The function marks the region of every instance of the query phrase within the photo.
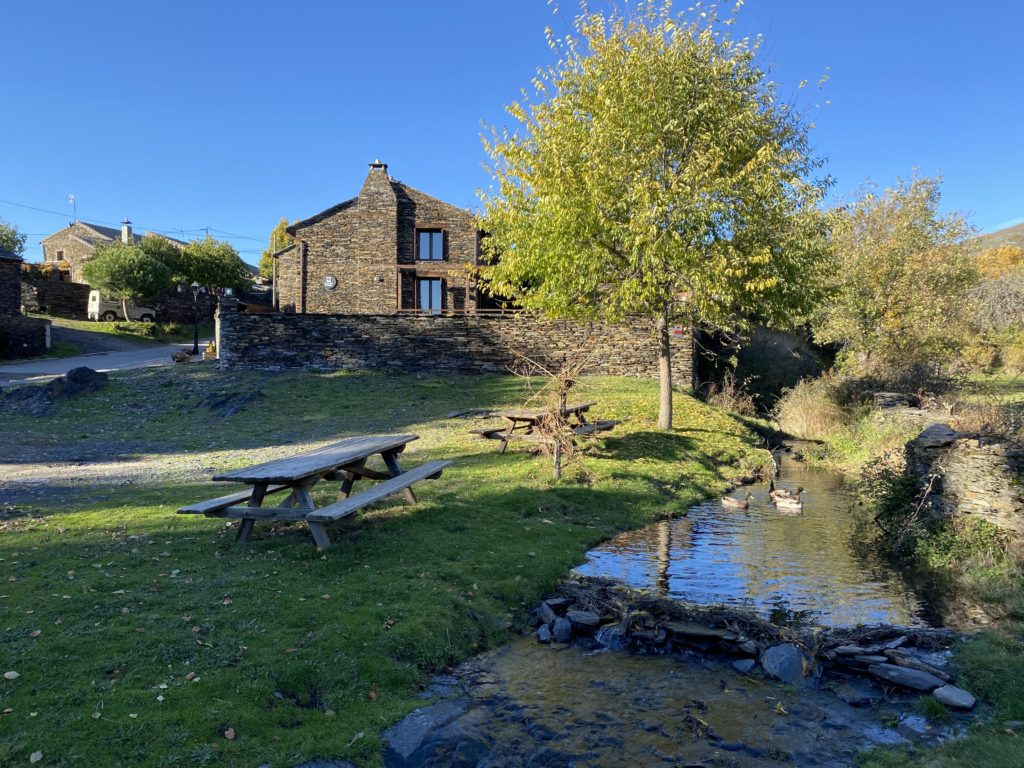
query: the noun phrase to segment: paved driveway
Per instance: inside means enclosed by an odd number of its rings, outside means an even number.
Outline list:
[[[64,358],[42,359],[7,365],[0,365],[0,386],[27,381],[44,381],[66,373],[76,367],[85,366],[98,371],[113,371],[172,364],[171,354],[180,350],[191,350],[192,342],[137,348],[130,350],[87,354]],[[209,340],[201,340],[200,345],[201,349]]]

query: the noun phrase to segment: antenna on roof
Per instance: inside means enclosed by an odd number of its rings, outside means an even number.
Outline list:
[[[74,222],[72,223],[77,223],[77,209],[76,196],[73,194],[67,194],[66,199],[69,203],[73,205],[74,217]]]

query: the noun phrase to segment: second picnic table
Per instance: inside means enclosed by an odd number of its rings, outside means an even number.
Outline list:
[[[241,519],[236,540],[247,541],[256,520],[305,521],[318,548],[327,549],[331,543],[323,524],[349,516],[369,504],[400,492],[412,504],[417,500],[410,487],[419,480],[437,478],[452,461],[431,461],[405,471],[398,465],[398,456],[409,443],[419,438],[414,434],[354,436],[306,453],[217,474],[212,480],[245,483],[252,489],[183,507],[177,511],[183,514],[203,514],[208,517]],[[312,488],[321,481],[341,481],[338,501],[323,507],[316,507],[311,494]],[[383,481],[361,492],[351,495],[354,483],[360,479],[373,479]],[[279,507],[263,507],[265,497],[285,491],[289,492]],[[387,469],[387,473],[365,467],[367,460],[379,453]]]
[[[505,426],[474,430],[475,433],[487,438],[501,441],[499,452],[504,453],[510,441],[517,440],[532,442],[546,442],[550,439],[539,433],[539,429],[545,420],[551,416],[551,411],[546,409],[530,409],[520,408],[495,411],[490,415],[500,417],[506,421]],[[597,402],[593,401],[562,406],[561,412],[573,433],[579,435],[589,435],[602,431],[611,429],[620,422],[610,420],[588,421],[586,414]]]

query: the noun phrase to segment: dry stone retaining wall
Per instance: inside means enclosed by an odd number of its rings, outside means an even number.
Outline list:
[[[942,514],[973,514],[1001,528],[1024,535],[1024,448],[1010,443],[961,434],[944,424],[934,424],[907,445],[908,469],[925,482],[933,480],[929,500],[933,509]]]
[[[34,357],[44,354],[49,346],[49,321],[43,319],[4,315],[0,315],[0,359],[14,359]]]
[[[88,299],[90,288],[89,284],[65,281],[48,277],[26,275],[21,278],[21,303],[27,312],[39,312],[72,319],[86,319]]]
[[[506,371],[514,361],[513,350],[547,366],[557,366],[564,357],[582,351],[593,352],[590,374],[654,377],[658,372],[657,350],[650,323],[636,322],[618,325],[548,321],[522,316],[311,315],[278,313],[249,315],[238,312],[235,300],[223,298],[218,315],[218,346],[221,367],[247,367],[261,369],[302,369],[395,370],[414,372],[474,374]],[[674,380],[678,387],[692,387],[693,343],[689,336],[672,339]]]

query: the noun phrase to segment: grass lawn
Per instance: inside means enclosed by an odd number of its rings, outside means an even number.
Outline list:
[[[287,443],[296,449],[353,433],[413,431],[421,436],[402,457],[409,467],[430,458],[455,460],[440,480],[417,484],[418,505],[387,501],[331,529],[333,548],[320,554],[302,526],[258,524],[249,544],[234,547],[234,531],[222,522],[173,514],[178,505],[228,492],[214,483],[153,478],[108,491],[104,501],[80,508],[57,497],[26,515],[8,515],[0,532],[0,606],[4,669],[20,676],[0,681],[0,765],[28,765],[33,752],[43,753],[39,766],[290,765],[315,757],[345,758],[367,765],[379,765],[379,731],[424,702],[416,697],[429,673],[504,641],[530,608],[594,545],[619,531],[682,512],[699,498],[722,492],[739,462],[755,467],[765,459],[756,436],[734,418],[685,396],[677,396],[676,429],[666,434],[655,431],[656,383],[609,377],[584,381],[573,398],[600,401],[594,415],[625,421],[555,483],[548,461],[516,447],[499,456],[495,443],[467,434],[479,421],[444,417],[453,410],[519,404],[525,400],[522,381],[512,377],[446,378],[360,374],[259,374],[185,366],[114,374],[109,389],[63,403],[45,419],[0,412],[0,431],[24,436],[34,447],[55,441],[108,444],[110,459],[178,461],[182,452],[202,452],[207,471],[246,464],[253,449]],[[261,388],[263,395],[237,415],[221,419],[197,404],[204,393],[224,387]],[[66,469],[54,470],[49,482],[59,485]],[[138,456],[140,437],[149,447]]]

